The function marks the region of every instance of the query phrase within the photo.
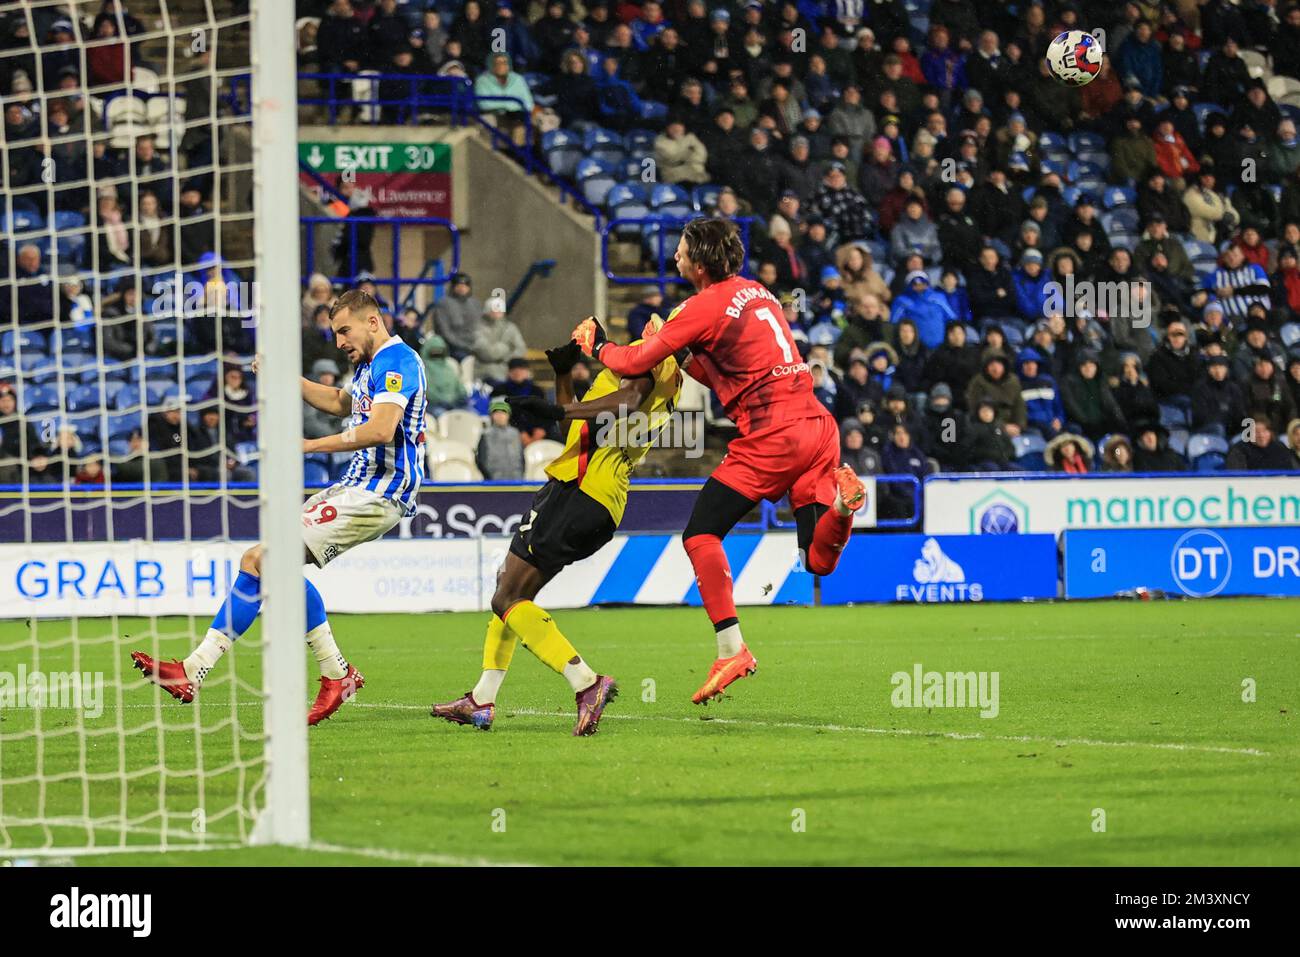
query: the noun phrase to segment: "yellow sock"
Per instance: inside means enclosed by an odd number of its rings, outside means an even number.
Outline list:
[[[594,671],[588,667],[571,643],[563,635],[548,612],[531,601],[521,601],[508,610],[508,629],[516,634],[523,645],[551,669],[565,677],[576,692],[592,686],[597,677]]]
[[[489,621],[485,637],[483,656],[483,672],[471,695],[476,703],[483,705],[494,703],[511,661],[518,642],[518,636],[506,626],[500,617],[493,615]]]
[[[486,632],[483,653],[483,669],[507,671],[518,642],[518,636],[511,630],[506,628],[504,621],[494,614],[489,621]]]

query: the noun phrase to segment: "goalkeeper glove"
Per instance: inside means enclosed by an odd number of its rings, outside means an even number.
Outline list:
[[[539,396],[507,396],[506,401],[510,404],[513,416],[521,414],[540,420],[562,421],[566,416],[564,408]]]
[[[582,354],[582,349],[576,341],[571,340],[565,345],[544,351],[552,368],[557,375],[565,375],[570,373]]]
[[[608,342],[605,332],[597,319],[593,316],[589,316],[580,323],[573,332],[572,337],[579,345],[583,353],[599,360],[600,351]]]

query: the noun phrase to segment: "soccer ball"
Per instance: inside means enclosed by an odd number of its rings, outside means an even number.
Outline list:
[[[1070,86],[1082,86],[1088,84],[1099,75],[1104,51],[1100,42],[1094,35],[1078,30],[1072,30],[1059,34],[1049,45],[1045,59],[1051,73],[1057,81]]]

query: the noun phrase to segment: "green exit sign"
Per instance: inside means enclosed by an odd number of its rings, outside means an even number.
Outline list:
[[[317,173],[402,173],[406,172],[451,173],[451,149],[447,143],[417,144],[338,142],[299,142],[299,159]]]

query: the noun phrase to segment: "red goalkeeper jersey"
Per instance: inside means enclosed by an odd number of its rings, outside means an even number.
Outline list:
[[[606,345],[600,352],[601,363],[622,376],[645,375],[666,357],[688,346],[695,357],[686,371],[716,391],[728,415],[743,435],[789,421],[828,414],[814,395],[810,368],[798,352],[778,301],[762,284],[737,276],[712,285],[691,297],[674,310],[659,333],[634,346]]]

